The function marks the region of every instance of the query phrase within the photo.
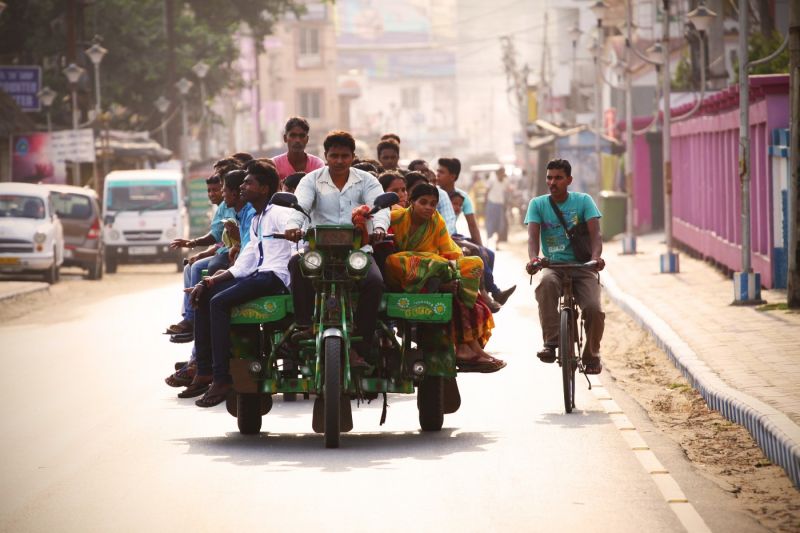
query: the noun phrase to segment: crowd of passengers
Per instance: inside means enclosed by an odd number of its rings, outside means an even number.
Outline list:
[[[413,160],[406,169],[399,168],[400,138],[394,134],[384,135],[376,149],[377,160],[355,159],[355,139],[346,131],[329,132],[323,143],[325,161],[306,152],[310,129],[307,120],[295,116],[286,122],[283,138],[288,151],[271,159],[254,157],[242,152],[217,161],[206,181],[208,197],[216,209],[208,233],[196,239],[174,239],[172,248],[202,249],[190,256],[184,271],[183,319],[166,330],[174,340],[194,343],[189,361],[176,364],[176,372],[166,378],[167,385],[186,388],[177,395],[182,398],[202,397],[195,402],[199,407],[211,407],[224,401],[233,387],[228,365],[231,351],[230,318],[232,308],[255,298],[272,295],[291,294],[294,306],[294,341],[312,337],[314,291],[311,281],[303,276],[299,264],[304,229],[320,224],[359,224],[364,211],[382,192],[396,192],[399,203],[372,215],[370,240],[376,247],[367,275],[359,282],[354,333],[365,340],[354,344],[349,355],[351,368],[368,368],[369,340],[374,337],[380,301],[385,290],[404,292],[453,292],[454,298],[453,318],[448,336],[455,347],[458,371],[489,373],[502,369],[507,364],[484,351],[494,325],[492,314],[498,311],[517,287],[501,290],[493,280],[494,252],[483,245],[470,195],[455,186],[462,168],[457,158],[440,158],[435,174],[426,161]],[[310,215],[310,223],[301,212],[269,203],[278,190],[295,193],[299,205]],[[455,225],[462,215],[466,220],[469,236],[459,234]],[[285,239],[267,238],[275,233],[283,234]],[[393,234],[393,240],[384,239],[387,233]]]

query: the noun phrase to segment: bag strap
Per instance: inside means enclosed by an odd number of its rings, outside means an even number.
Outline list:
[[[572,232],[568,228],[563,214],[552,197],[553,196],[549,196],[548,198],[551,206],[554,212],[558,218],[568,237],[572,239]]]

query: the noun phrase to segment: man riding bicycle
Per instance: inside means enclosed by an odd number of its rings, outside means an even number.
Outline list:
[[[595,271],[601,271],[605,265],[602,255],[602,242],[599,225],[600,212],[589,194],[567,191],[572,182],[571,165],[566,159],[554,159],[547,163],[547,184],[550,194],[537,197],[530,201],[524,223],[528,225],[528,249],[529,261],[526,266],[527,272],[532,275],[542,269],[543,275],[535,291],[545,347],[536,354],[544,363],[554,363],[559,337],[559,315],[558,304],[562,288],[563,271],[547,268],[547,262],[572,263],[578,262],[566,231],[550,202],[551,196],[562,213],[569,229],[582,222],[587,224],[591,246],[591,260],[597,261]],[[571,274],[575,296],[586,324],[587,340],[582,357],[586,374],[599,374],[602,369],[600,357],[600,342],[603,336],[605,315],[602,309],[599,279],[595,273],[586,269],[575,269]],[[540,239],[544,258],[540,258]]]

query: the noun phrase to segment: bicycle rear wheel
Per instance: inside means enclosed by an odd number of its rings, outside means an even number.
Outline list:
[[[574,407],[575,379],[575,367],[574,342],[572,313],[570,309],[562,309],[560,317],[559,354],[562,372],[562,378],[564,405],[566,413],[571,413]]]

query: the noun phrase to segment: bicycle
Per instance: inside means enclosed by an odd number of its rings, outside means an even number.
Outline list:
[[[540,264],[542,268],[547,268],[563,271],[562,292],[559,302],[559,308],[560,322],[557,361],[562,371],[563,396],[566,413],[571,413],[575,406],[575,374],[577,370],[583,373],[591,391],[591,383],[585,373],[585,368],[580,354],[583,347],[585,332],[585,319],[580,315],[574,295],[571,272],[580,269],[592,269],[599,263],[594,260],[584,263],[552,263],[544,258]],[[596,273],[599,281],[599,272]],[[578,321],[580,316],[580,328]]]

